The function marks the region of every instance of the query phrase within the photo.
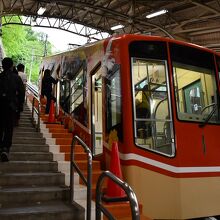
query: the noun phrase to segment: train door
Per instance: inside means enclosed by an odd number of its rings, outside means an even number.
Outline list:
[[[134,125],[135,129],[135,140],[137,145],[143,148],[149,149],[165,154],[170,155],[174,155],[174,139],[170,106],[169,93],[169,87],[167,77],[167,65],[165,61],[159,60],[148,59],[132,58],[131,63],[132,61],[133,91],[134,109],[135,117],[135,121]]]
[[[133,98],[133,104],[134,134],[136,146],[170,156],[174,156],[175,152],[175,145],[173,125],[173,119],[171,102],[170,87],[168,75],[168,67],[166,49],[164,42],[159,42],[147,41],[145,42],[132,42],[129,47],[130,55]]]
[[[91,77],[91,99],[92,105],[91,112],[92,118],[91,116],[92,124],[92,138],[93,150],[93,154],[96,155],[101,154],[103,151],[103,137],[102,118],[102,82],[101,71],[100,67],[98,67]]]

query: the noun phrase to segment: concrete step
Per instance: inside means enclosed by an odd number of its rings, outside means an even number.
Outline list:
[[[37,152],[39,153],[33,152],[11,152],[9,156],[10,161],[51,161],[53,160],[53,156],[52,153],[46,152]]]
[[[31,122],[32,116],[31,114],[24,114],[26,115],[22,115],[21,114],[20,119],[19,121],[23,120]]]
[[[54,133],[68,133],[68,130],[63,128],[49,128],[49,132]]]
[[[40,203],[34,205],[24,206],[13,208],[4,208],[0,209],[0,219],[3,220],[83,220],[85,219],[84,215],[85,211],[83,208],[76,204],[74,204],[74,206],[62,201],[52,201],[54,202]]]
[[[67,204],[70,195],[69,188],[65,186],[66,176],[62,173],[58,171],[58,163],[53,161],[53,154],[48,151],[55,148],[59,151],[59,146],[51,141],[52,145],[48,146],[45,139],[41,133],[37,133],[31,122],[31,115],[29,109],[26,107],[20,118],[19,125],[14,129],[13,142],[10,153],[10,161],[7,163],[0,163],[0,220],[67,220],[85,220],[85,210],[79,205],[74,202],[74,206]],[[46,133],[48,133],[46,126],[52,129],[60,129],[54,136],[63,140],[70,139],[71,135],[63,127],[63,125],[53,124],[42,124],[41,129]],[[86,199],[86,191],[84,186],[80,185],[74,180],[74,198],[82,200]]]
[[[21,124],[30,124],[31,123],[31,119],[28,118],[26,119],[23,118],[19,120],[18,126]]]
[[[98,179],[102,173],[104,171],[100,170],[93,170],[92,173],[92,183],[95,184],[97,183]],[[87,172],[84,171],[83,174],[87,179]],[[80,184],[84,184],[81,178],[80,179]],[[106,186],[106,182],[108,182],[104,180],[105,182],[104,181],[103,186]]]
[[[36,130],[34,126],[31,124],[26,124],[20,123],[19,126],[15,127],[15,131],[17,127],[18,130],[26,129],[24,128],[28,129],[32,129],[30,128],[35,129],[36,132]]]
[[[26,109],[22,112],[21,113],[20,115],[22,119],[22,117],[27,117],[27,116],[31,117],[31,111]]]
[[[60,124],[46,124],[46,128],[53,128],[53,129],[57,128],[62,129],[63,128],[64,130],[64,126]]]
[[[4,173],[29,172],[57,172],[58,166],[57,162],[39,161],[10,161],[7,163],[1,163],[0,170],[0,174]]]
[[[65,180],[64,178],[64,174],[63,174],[59,172],[39,172],[34,173],[4,173],[0,175],[0,186],[5,186],[9,187],[19,185],[25,186],[29,186],[38,185],[36,186],[45,185],[64,185]]]
[[[17,130],[19,131],[15,131],[13,135],[13,139],[21,137],[23,138],[24,137],[28,138],[26,137],[41,138],[43,137],[43,134],[40,133],[35,131],[30,132],[28,131],[21,131]]]
[[[79,160],[87,160],[87,154],[83,152],[75,152],[74,155],[74,160],[78,161]],[[66,151],[65,155],[65,159],[66,161],[70,161],[70,153],[67,153]]]
[[[29,143],[36,144],[45,144],[46,142],[44,138],[39,138],[23,137],[18,137],[14,138],[13,136],[13,141],[12,139],[13,144],[31,144]]]
[[[30,110],[26,110],[21,113],[21,118],[28,117],[32,118],[30,117],[32,116]]]
[[[52,137],[55,138],[71,138],[74,136],[70,133],[64,133],[66,132],[62,133],[52,133]]]
[[[0,203],[2,208],[10,206],[11,207],[16,205],[17,206],[21,204],[29,204],[33,203],[49,201],[56,200],[68,200],[70,195],[69,188],[65,187],[49,186],[43,186],[39,187],[28,187],[2,188],[0,190]]]
[[[20,121],[26,121],[31,122],[32,118],[32,116],[30,115],[24,115],[26,116],[21,116],[20,119]]]
[[[14,133],[19,132],[27,132],[25,131],[30,132],[36,132],[36,129],[32,126],[23,127],[25,126],[22,127],[20,126],[14,128]]]
[[[60,145],[60,152],[70,152],[71,147],[69,146],[71,145]],[[84,150],[82,146],[80,145],[75,145],[74,150],[74,152],[84,152]]]
[[[32,126],[31,122],[29,121],[19,121],[19,127],[26,126]]]
[[[30,117],[28,116],[26,117],[21,117],[19,121],[19,122],[23,123],[27,123],[27,122],[31,124],[31,120],[32,122],[31,117],[30,115]]]
[[[49,152],[49,146],[45,144],[37,145],[39,144],[31,144],[33,143],[27,144],[29,143],[23,144],[14,144],[14,142],[11,148],[10,152],[23,152],[21,151],[26,152]]]
[[[87,170],[87,160],[78,160],[80,161],[75,161],[78,166],[82,171]],[[94,161],[93,159],[92,164],[92,169],[94,170],[101,169],[100,166],[100,162],[98,161]]]
[[[61,145],[71,145],[72,141],[72,138],[56,138],[56,144]]]

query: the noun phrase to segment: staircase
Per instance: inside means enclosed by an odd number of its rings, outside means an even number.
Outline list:
[[[70,152],[72,140],[72,134],[61,124],[47,124],[48,119],[48,115],[44,115],[44,111],[42,108],[41,115],[41,123],[40,128],[46,141],[49,146],[49,150],[53,155],[53,159],[57,161],[58,165],[58,170],[65,174],[65,185],[69,186],[70,174]],[[118,202],[116,203],[102,203],[113,215],[116,219],[125,220],[132,220],[131,215],[131,211],[129,202]],[[86,211],[86,188],[83,184],[82,180],[79,177],[75,172],[74,177],[74,201],[81,205]],[[93,159],[92,166],[92,196],[93,200],[92,202],[91,219],[94,220],[95,218],[95,204],[94,202],[95,198],[96,184],[99,177],[102,172],[101,167],[100,161]],[[76,163],[85,176],[87,176],[87,156],[83,149],[81,145],[76,145],[74,153],[74,159]],[[151,220],[151,219],[141,214],[140,219],[143,220]],[[106,180],[103,185],[104,189],[107,184]],[[142,213],[142,205],[140,205],[140,213]],[[106,220],[106,216],[102,219]]]
[[[41,119],[42,122],[41,127],[41,131],[43,132],[46,139],[50,147],[50,151],[53,152],[54,157],[58,162],[58,167],[61,172],[65,174],[66,178],[66,185],[69,185],[69,178],[70,168],[69,164],[70,158],[70,148],[73,135],[69,136],[68,129],[65,129],[63,125],[59,124],[43,124],[48,121],[48,116],[45,116],[42,112]],[[116,219],[125,220],[132,220],[131,213],[130,204],[127,202],[107,203],[103,202],[103,204],[113,215]],[[87,176],[87,171],[86,173],[87,165],[87,159],[86,154],[83,150],[82,145],[76,145],[75,148],[74,158],[77,165],[82,171],[85,176]],[[99,177],[103,171],[101,169],[100,161],[96,160],[93,160],[92,171],[92,197],[94,201],[95,199],[96,184]],[[83,182],[78,176],[75,176],[74,179],[75,180],[74,185],[74,193],[75,197],[78,197],[78,189],[81,188],[81,190],[86,190],[86,188],[82,186]],[[80,198],[75,198],[77,202],[81,205],[86,209],[86,193],[84,199]],[[95,218],[95,205],[93,200],[92,203],[92,211],[91,209],[92,216],[92,220],[96,219]],[[151,220],[151,219],[141,214],[140,219],[143,220]],[[142,205],[139,205],[140,213],[142,213]],[[106,185],[107,181],[103,185],[105,189]],[[107,218],[103,217],[104,220],[107,220]]]
[[[21,116],[20,125],[14,129],[13,142],[10,155],[10,162],[0,163],[0,220],[7,220],[65,220],[79,220],[84,219],[84,209],[77,204],[71,205],[69,203],[69,189],[65,184],[65,175],[58,171],[58,163],[53,160],[53,155],[49,151],[49,147],[46,143],[46,141],[42,134],[35,131],[31,124],[31,113],[28,107],[26,105]]]

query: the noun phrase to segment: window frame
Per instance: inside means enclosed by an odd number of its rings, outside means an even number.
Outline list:
[[[210,71],[208,72],[211,77],[212,75],[214,79],[213,84],[213,86],[215,82],[215,87],[218,91],[218,81],[216,72],[216,68],[217,64],[215,64],[214,55],[213,53],[206,51],[201,50],[201,49],[176,43],[169,43],[170,56],[172,72],[173,88],[175,105],[176,117],[178,121],[188,123],[193,123],[200,124],[204,122],[204,120],[197,120],[193,119],[194,118],[199,118],[195,115],[197,114],[192,114],[192,118],[192,120],[182,119],[184,118],[179,117],[179,113],[183,113],[183,112],[179,110],[179,93],[178,95],[175,88],[175,84],[177,84],[178,86],[177,77],[175,77],[176,73],[175,68],[184,68],[184,66],[189,67],[193,67],[189,70],[192,71],[206,70]],[[209,54],[213,65],[212,68],[210,68],[200,65],[202,66],[196,65],[192,65],[192,63],[182,62],[181,64],[179,60],[177,61],[172,59],[171,45],[180,46],[191,49],[198,50],[195,52],[200,53],[205,53]],[[212,125],[220,125],[220,121],[218,122],[214,122],[210,120],[207,123],[207,124]],[[200,79],[198,79],[185,86],[186,87],[194,83],[199,80]],[[202,73],[204,74],[207,73],[206,71]],[[177,64],[176,66],[173,64]],[[215,95],[218,96],[218,94]],[[197,62],[199,61],[194,61]]]
[[[169,65],[168,60],[162,59],[149,58],[137,57],[132,57],[131,55],[129,56],[130,60],[130,65],[131,69],[130,74],[131,72],[131,78],[132,102],[132,106],[133,112],[132,110],[133,116],[133,129],[134,144],[139,148],[145,150],[171,158],[175,157],[176,153],[176,143],[174,133],[173,116],[172,111],[171,92],[169,77],[169,73],[168,68]],[[137,138],[137,128],[136,124],[137,120],[136,113],[135,94],[134,76],[133,67],[133,61],[134,59],[159,62],[163,63],[165,68],[165,75],[167,91],[168,109],[168,110],[170,117],[170,121],[171,129],[170,127],[171,135],[171,144],[172,154],[167,154],[162,152],[155,149],[144,147],[138,144],[136,140]],[[147,119],[145,120],[147,121],[151,121],[153,120]]]
[[[115,64],[117,65],[117,69],[113,69],[113,71],[111,71],[110,76],[108,74],[108,78],[105,79],[106,93],[106,130],[107,134],[110,134],[110,132],[118,127],[120,127],[120,133],[118,130],[118,137],[122,142],[123,138],[122,125],[123,123],[122,118],[123,120],[122,113],[122,87],[121,72],[121,68],[119,64]],[[112,93],[110,89],[108,88],[109,84],[108,82],[112,80],[115,76],[117,72],[120,78],[120,113],[120,123],[118,123],[114,125],[112,125],[112,104],[110,109],[108,105],[109,98],[111,98]],[[110,122],[108,118],[110,112],[111,116],[111,120]],[[108,95],[108,90],[111,93],[109,94]],[[111,97],[108,97],[109,96]]]

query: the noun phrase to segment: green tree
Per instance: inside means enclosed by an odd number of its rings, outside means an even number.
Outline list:
[[[31,27],[19,25],[5,25],[3,20],[2,35],[2,39],[4,51],[6,56],[11,57],[16,65],[20,62],[24,64],[26,68],[25,70],[29,78],[31,73],[31,82],[37,83],[39,72],[39,67],[41,62],[44,55],[45,43],[45,33],[34,32]],[[50,42],[46,42],[47,44],[47,54],[50,55],[52,46]],[[19,17],[13,17],[13,22],[19,22]]]

